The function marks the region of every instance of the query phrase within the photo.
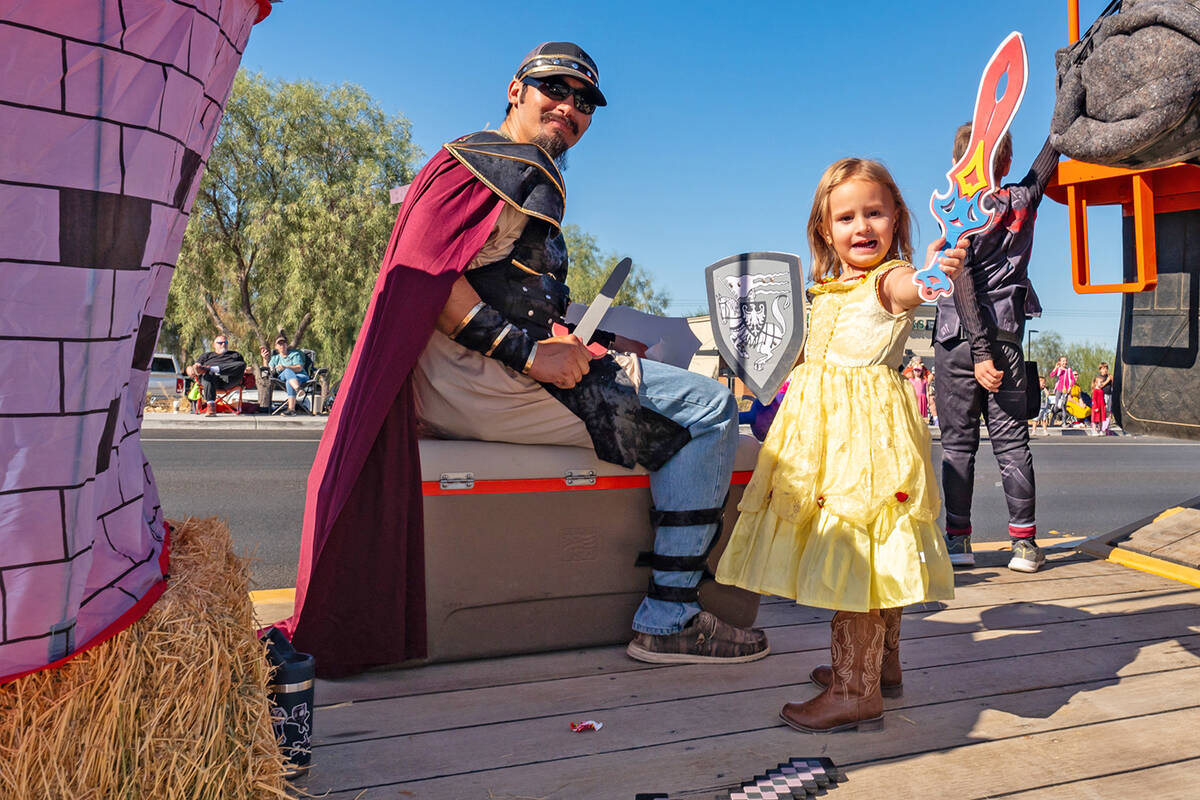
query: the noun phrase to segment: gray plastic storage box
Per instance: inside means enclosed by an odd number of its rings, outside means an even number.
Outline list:
[[[650,568],[634,566],[639,551],[652,549],[653,533],[649,520],[650,495],[646,470],[629,470],[598,460],[592,450],[570,447],[427,439],[420,442],[425,522],[426,581],[429,661],[441,661],[621,643],[631,639],[631,620],[649,582]],[[752,623],[758,609],[759,595],[710,582],[701,587],[701,604],[725,620],[744,626]],[[754,465],[760,444],[751,436],[741,435],[721,540],[708,559],[712,570],[737,517],[737,504]]]

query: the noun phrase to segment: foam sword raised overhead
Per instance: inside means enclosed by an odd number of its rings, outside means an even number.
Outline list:
[[[994,161],[997,145],[1009,127],[1023,98],[1027,82],[1027,57],[1022,35],[1014,31],[1007,36],[989,59],[980,81],[972,124],[971,138],[964,153],[946,174],[950,189],[943,195],[934,190],[929,206],[947,242],[937,256],[954,247],[961,237],[985,232],[996,223],[996,208],[989,202],[997,187],[994,171]],[[942,295],[952,296],[953,284],[935,261],[917,272],[911,277],[924,301],[931,301]]]

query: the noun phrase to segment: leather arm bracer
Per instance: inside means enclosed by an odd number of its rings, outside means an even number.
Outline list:
[[[478,302],[452,332],[450,338],[463,346],[499,361],[519,373],[527,373],[536,341],[522,330],[506,320],[497,310],[483,302]]]

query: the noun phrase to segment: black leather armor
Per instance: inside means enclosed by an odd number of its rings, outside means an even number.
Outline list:
[[[567,260],[565,244],[561,232],[542,220],[531,219],[507,259],[467,271],[466,277],[481,299],[498,310],[501,314],[535,339],[542,339],[551,336],[551,325],[556,322],[561,323],[570,301],[570,294],[566,282]]]
[[[568,257],[560,227],[565,193],[560,172],[545,152],[535,145],[512,142],[495,131],[486,131],[466,136],[444,146],[449,152],[495,193],[530,217],[508,258],[467,271],[465,276],[482,300],[535,341],[550,337],[552,323],[562,322],[571,298],[566,284]],[[588,374],[571,390],[543,384],[544,388],[584,422],[599,458],[631,468],[636,462],[652,470],[660,467],[691,438],[687,430],[670,419],[640,405],[635,384],[610,354],[590,362]]]

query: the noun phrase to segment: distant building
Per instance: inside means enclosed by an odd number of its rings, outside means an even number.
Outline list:
[[[923,304],[914,308],[914,318],[905,352],[905,362],[914,355],[919,356],[929,364],[932,364],[933,352],[932,336],[933,332],[936,307],[934,304]]]

